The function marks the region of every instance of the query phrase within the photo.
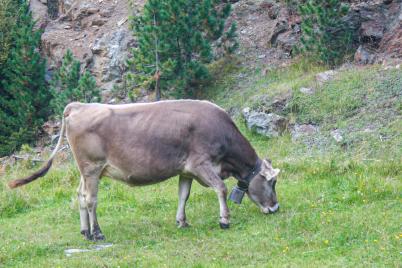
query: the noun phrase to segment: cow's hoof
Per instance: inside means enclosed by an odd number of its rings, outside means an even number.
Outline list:
[[[220,222],[219,224],[220,224],[221,229],[227,229],[231,226],[230,225],[229,223],[224,223]]]
[[[101,233],[96,233],[94,234],[93,235],[93,239],[91,240],[96,241],[100,241],[105,240],[105,236]]]
[[[81,233],[84,237],[87,241],[88,240],[92,241],[93,239],[93,238],[89,231],[87,230],[82,230]]]
[[[190,226],[187,222],[183,221],[176,221],[177,227],[180,228],[186,228]]]

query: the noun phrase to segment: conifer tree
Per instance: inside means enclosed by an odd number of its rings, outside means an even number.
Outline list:
[[[230,13],[230,4],[224,4],[223,1],[213,0],[148,0],[144,7],[143,14],[133,19],[133,29],[138,41],[138,48],[133,50],[134,57],[128,62],[133,68],[133,73],[128,75],[128,83],[132,83],[134,87],[144,87],[148,88],[174,91],[177,96],[190,96],[194,94],[194,90],[199,83],[209,77],[206,65],[214,59],[212,42],[226,42],[223,46],[228,53],[233,52],[237,46],[235,39],[236,28],[233,24],[225,34],[224,29],[226,19]],[[156,91],[157,100],[161,94]]]
[[[100,94],[99,90],[96,86],[95,80],[89,72],[86,70],[82,76],[80,72],[81,65],[79,61],[75,59],[71,51],[68,49],[63,58],[61,67],[55,72],[51,82],[51,91],[54,97],[51,103],[51,105],[56,115],[61,115],[66,105],[70,102],[76,101],[85,102],[96,102],[100,100]]]
[[[15,22],[15,18],[14,17],[16,13],[12,11],[15,9],[15,5],[13,4],[12,0],[0,0],[0,69],[4,69],[2,67],[7,60],[11,45],[11,32],[10,30],[13,26]]]
[[[349,7],[340,0],[331,0],[327,1],[313,0],[309,0],[304,4],[300,5],[300,11],[302,18],[302,35],[301,39],[302,47],[302,51],[318,58],[318,60],[325,64],[331,65],[335,65],[343,61],[345,56],[351,50],[353,42],[353,36],[351,28],[343,18],[349,11]]]
[[[9,31],[11,43],[10,49],[7,54],[7,58],[0,71],[0,123],[0,156],[5,155],[17,149],[21,144],[30,142],[34,139],[39,127],[49,115],[50,111],[48,103],[51,97],[45,85],[45,62],[41,57],[38,51],[41,34],[39,31],[34,30],[34,22],[29,8],[29,4],[25,1],[15,1],[13,15],[17,19],[14,25]]]
[[[99,102],[101,98],[100,96],[100,92],[96,85],[96,82],[94,78],[88,70],[86,70],[80,78],[78,84],[78,89],[79,95],[77,98],[79,101],[88,103],[93,102]]]

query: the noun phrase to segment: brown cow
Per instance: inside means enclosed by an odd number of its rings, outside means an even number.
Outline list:
[[[179,201],[176,220],[179,227],[187,226],[185,211],[185,205],[189,196],[192,180],[196,179],[200,184],[214,188],[218,196],[220,207],[220,227],[229,228],[229,212],[226,201],[227,189],[223,180],[233,175],[239,182],[230,198],[239,204],[245,192],[261,209],[264,213],[273,213],[279,209],[275,189],[276,178],[280,169],[273,169],[269,161],[260,159],[250,144],[239,131],[227,113],[216,105],[206,101],[180,100],[177,101],[164,101],[153,103],[117,105],[72,103],[65,107],[60,138],[46,165],[37,172],[26,178],[12,181],[8,184],[13,188],[26,184],[46,174],[52,165],[52,161],[60,146],[65,132],[81,175],[78,191],[81,225],[81,232],[87,239],[100,240],[104,238],[97,221],[96,213],[98,186],[101,177],[106,176],[136,186],[158,183],[179,174]]]

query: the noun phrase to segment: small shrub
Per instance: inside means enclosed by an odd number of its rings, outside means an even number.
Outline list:
[[[343,19],[349,10],[349,6],[343,3],[339,0],[319,1],[321,0],[310,0],[300,6],[299,10],[302,17],[302,29],[301,46],[300,51],[306,54],[309,54],[314,57],[320,62],[332,66],[341,63],[350,52],[353,47],[353,32],[347,22]]]

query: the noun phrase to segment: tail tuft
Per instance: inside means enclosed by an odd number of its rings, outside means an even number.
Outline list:
[[[24,184],[21,184],[21,180],[13,180],[15,181],[10,181],[8,184],[8,186],[12,189],[19,187],[20,186]]]

